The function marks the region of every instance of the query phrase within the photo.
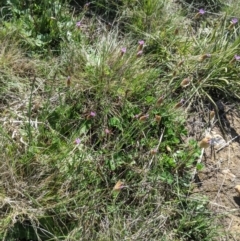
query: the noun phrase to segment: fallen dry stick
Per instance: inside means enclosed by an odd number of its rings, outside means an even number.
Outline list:
[[[233,141],[237,138],[240,137],[238,136],[240,135],[236,136],[226,143],[221,147],[217,150],[216,149],[216,153],[217,153],[223,149],[227,146]]]

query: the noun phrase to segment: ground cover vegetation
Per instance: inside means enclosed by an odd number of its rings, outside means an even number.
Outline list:
[[[194,184],[193,171],[204,168],[203,164],[196,162],[201,154],[200,139],[190,138],[186,124],[187,117],[197,114],[203,116],[202,139],[209,122],[209,113],[213,110],[218,117],[217,100],[222,99],[236,101],[240,99],[239,77],[240,45],[238,19],[240,8],[234,1],[225,2],[211,0],[205,1],[125,0],[118,1],[104,0],[90,2],[78,1],[49,0],[17,1],[1,2],[0,45],[0,147],[1,151],[0,180],[0,240],[185,240],[220,240],[225,234],[218,222],[218,215],[208,208],[208,199],[204,196],[192,197],[191,191]]]

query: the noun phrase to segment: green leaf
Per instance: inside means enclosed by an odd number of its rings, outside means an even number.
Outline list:
[[[122,130],[122,128],[121,121],[116,117],[112,117],[109,122],[110,126],[115,127],[121,130]]]
[[[201,163],[198,163],[196,167],[198,171],[202,170],[204,167],[205,166]]]

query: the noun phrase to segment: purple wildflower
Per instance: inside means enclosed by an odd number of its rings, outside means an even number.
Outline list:
[[[230,62],[230,64],[232,64],[236,61],[240,61],[240,55],[234,55],[234,56]]]
[[[234,57],[236,61],[240,61],[240,56],[239,55],[235,55]]]
[[[143,48],[143,46],[145,42],[142,40],[141,40],[137,43],[139,43],[137,50],[137,52],[140,52]]]
[[[121,48],[120,56],[123,56],[126,52],[126,47],[122,47],[124,48]]]
[[[90,114],[91,117],[95,117],[96,116],[96,112],[91,111]]]
[[[107,127],[105,130],[106,135],[107,134],[111,134],[111,132]]]
[[[121,53],[126,53],[126,47],[124,47],[121,49]]]
[[[80,138],[78,138],[75,140],[75,144],[78,144],[76,145],[80,144],[81,141]]]
[[[238,24],[238,19],[237,18],[233,18],[231,21],[231,22],[234,26],[237,22]]]
[[[199,13],[200,15],[204,15],[205,14],[205,10],[203,9],[199,9]]]
[[[76,23],[76,27],[79,28],[81,27],[81,21],[79,21]]]

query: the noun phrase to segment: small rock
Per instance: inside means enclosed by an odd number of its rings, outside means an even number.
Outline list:
[[[235,189],[239,196],[240,196],[240,185],[236,185],[235,188]]]
[[[222,169],[222,174],[224,174],[230,178],[232,182],[233,181],[236,179],[236,176],[232,173],[231,172],[229,169],[224,169],[223,171]]]

